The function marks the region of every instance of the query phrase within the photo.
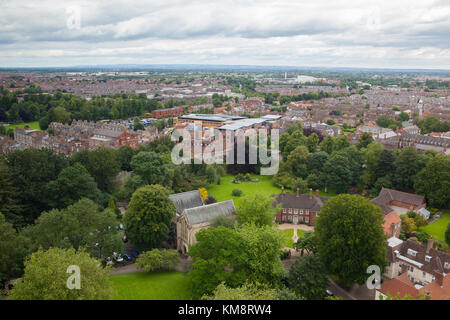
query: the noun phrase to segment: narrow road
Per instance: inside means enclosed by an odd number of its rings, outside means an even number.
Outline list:
[[[343,298],[343,300],[358,300],[350,294],[345,290],[338,285],[334,280],[329,277],[330,284],[330,288],[329,289],[335,296]]]

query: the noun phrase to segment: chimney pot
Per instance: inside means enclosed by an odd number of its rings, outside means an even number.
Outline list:
[[[426,251],[428,254],[431,248],[432,250],[434,243],[434,239],[431,237],[430,237],[427,242],[427,247]]]
[[[313,192],[311,187],[309,190],[309,198],[312,199],[312,196]]]
[[[299,197],[300,193],[300,189],[298,188],[296,189],[297,193],[296,191],[296,197]]]
[[[319,189],[316,189],[316,197],[319,197]]]

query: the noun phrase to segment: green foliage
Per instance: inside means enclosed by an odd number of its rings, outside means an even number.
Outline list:
[[[359,137],[358,142],[357,146],[359,148],[357,149],[368,148],[366,147],[374,141],[372,137],[369,133],[365,132]]]
[[[306,178],[308,172],[307,169],[307,161],[310,156],[310,152],[308,151],[307,147],[303,146],[298,146],[291,152],[290,153],[287,159],[287,164],[291,169],[292,173],[297,177]]]
[[[131,165],[132,170],[135,174],[140,176],[146,184],[163,184],[166,179],[167,171],[164,165],[164,159],[158,154],[152,151],[148,152],[141,151],[136,155],[132,158]]]
[[[24,268],[23,261],[27,253],[28,242],[26,238],[18,234],[11,224],[7,222],[4,216],[0,212],[0,285],[1,287],[10,279],[20,276]]]
[[[21,214],[22,210],[22,206],[18,203],[19,191],[15,186],[13,182],[12,176],[8,168],[4,162],[0,160],[0,211],[5,217],[7,221],[12,223],[16,227],[22,224],[22,218]]]
[[[450,156],[439,156],[435,157],[429,161],[425,168],[422,169],[417,175],[414,185],[416,191],[421,194],[426,196],[428,204],[435,207],[450,208]]]
[[[333,153],[324,165],[322,172],[322,178],[324,182],[325,186],[333,189],[337,192],[346,192],[348,189],[352,181],[352,174],[348,158],[344,156],[337,153]]]
[[[329,155],[333,152],[334,148],[335,139],[333,136],[329,135],[327,135],[322,141],[320,144],[320,150],[325,152],[329,154]]]
[[[449,247],[450,245],[450,223],[448,223],[447,228],[445,232],[445,241]]]
[[[240,197],[242,194],[243,193],[241,189],[235,188],[237,189],[234,189],[232,190],[232,194],[231,195],[235,197]]]
[[[330,284],[327,276],[326,269],[319,257],[315,255],[308,255],[308,256],[297,259],[291,267],[288,278],[289,287],[299,295],[309,300],[323,299],[327,296],[326,290]]]
[[[163,241],[168,239],[171,221],[175,215],[176,210],[174,204],[169,198],[169,191],[160,185],[150,185],[139,188],[133,195],[129,204],[128,209],[125,215],[125,223],[127,236],[130,241],[139,247],[148,249],[153,248],[160,247]]]
[[[218,285],[211,296],[204,295],[201,300],[277,300],[277,291],[268,287],[265,285],[255,284],[249,283],[245,283],[241,286],[236,288],[231,288],[226,286],[224,282]]]
[[[157,270],[170,270],[174,268],[178,265],[179,261],[178,251],[171,249],[152,249],[154,250],[147,251],[141,254],[136,260],[136,267],[144,271],[149,272]]]
[[[382,227],[383,221],[383,216],[380,208],[374,205],[367,199],[358,196],[350,195],[340,195],[326,202],[316,220],[315,235],[317,236],[318,252],[329,273],[338,276],[339,281],[349,285],[355,282],[362,284],[367,278],[366,268],[371,265],[379,265],[383,270],[386,263],[386,242],[384,232]]]
[[[121,252],[124,247],[117,225],[115,213],[109,210],[99,211],[97,205],[91,200],[84,198],[73,205],[61,210],[55,209],[47,212],[43,212],[34,225],[27,228],[24,234],[28,235],[36,247],[41,246],[45,248],[53,247],[68,248],[72,247],[76,249],[83,247],[93,256],[100,258],[111,256],[113,252]]]
[[[77,252],[72,248],[67,249],[53,248],[46,251],[42,249],[32,254],[30,258],[26,260],[23,281],[16,282],[9,295],[9,300],[103,300],[112,298],[112,289],[109,280],[109,269],[101,267],[96,259],[91,258],[88,253],[82,250]],[[70,275],[67,272],[67,268],[73,265],[77,265],[80,269],[81,289],[71,290],[67,288],[67,281]]]
[[[56,180],[49,182],[46,186],[48,194],[48,205],[53,208],[57,208],[61,209],[73,204],[82,198],[88,198],[94,201],[98,201],[98,204],[102,204],[103,197],[100,190],[98,189],[95,181],[86,169],[79,163],[75,163],[74,165],[63,169],[59,174]]]
[[[211,225],[211,227],[217,227],[222,226],[226,228],[232,229],[235,227],[236,221],[233,217],[227,216],[217,216],[213,221]]]
[[[279,254],[282,244],[282,237],[277,231],[269,227],[261,228],[251,225],[244,225],[236,229],[229,229],[221,226],[202,230],[196,234],[197,243],[192,246],[188,253],[194,259],[189,272],[190,288],[194,299],[213,293],[216,287],[223,282],[228,286],[234,288],[242,285],[246,282],[266,284],[273,286],[279,283],[285,271],[281,262]]]
[[[276,211],[272,206],[273,198],[268,198],[262,194],[257,193],[255,194],[251,194],[246,196],[240,201],[240,205],[237,211],[237,215],[240,223],[247,223],[254,224],[257,226],[267,226],[271,225]]]

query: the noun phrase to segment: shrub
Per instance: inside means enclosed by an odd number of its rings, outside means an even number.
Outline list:
[[[232,196],[239,197],[241,196],[243,192],[242,191],[241,189],[233,189],[232,192]]]
[[[174,268],[179,262],[179,257],[177,251],[172,249],[155,249],[142,253],[136,260],[136,264],[137,268],[147,272],[158,270],[170,270]]]

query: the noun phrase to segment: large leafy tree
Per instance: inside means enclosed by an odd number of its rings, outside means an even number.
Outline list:
[[[75,203],[82,198],[88,198],[100,204],[104,201],[101,191],[97,188],[97,184],[87,170],[79,163],[75,163],[75,164],[62,170],[59,174],[57,179],[48,183],[47,186],[48,195],[47,197],[49,206],[53,208],[64,208]]]
[[[91,258],[87,252],[81,250],[77,252],[72,248],[67,249],[55,248],[51,248],[45,252],[42,248],[30,256],[25,263],[25,269],[23,282],[17,281],[9,295],[9,299],[14,300],[103,300],[112,298],[112,290],[111,283],[109,279],[109,269],[100,267],[98,260]],[[69,266],[78,266],[80,270],[80,278],[81,284],[80,289],[69,289],[67,285],[68,279],[71,275],[67,272]]]
[[[49,182],[56,179],[61,170],[69,165],[69,163],[64,155],[59,155],[48,149],[25,149],[27,150],[12,152],[6,156],[6,163],[10,171],[14,186],[20,191],[18,195],[19,204],[23,206],[23,211],[22,215],[24,224],[32,223],[39,215],[43,211],[49,209],[47,203],[45,185]]]
[[[167,173],[164,164],[164,159],[158,154],[152,151],[148,152],[140,152],[132,158],[131,167],[134,173],[138,175],[148,184],[163,184],[166,178]]]
[[[325,164],[322,170],[322,178],[325,183],[325,186],[333,189],[338,192],[346,192],[348,189],[352,181],[352,174],[351,170],[350,163],[347,157],[342,155],[338,153],[333,153],[329,158]]]
[[[321,171],[329,156],[325,151],[314,152],[308,159],[307,162],[307,168],[309,173],[313,172],[311,171],[319,172]]]
[[[244,223],[252,223],[259,226],[271,225],[275,214],[275,211],[272,205],[273,199],[267,197],[259,193],[248,195],[241,199],[239,207],[237,211],[239,222]]]
[[[307,174],[308,174],[307,167],[307,161],[310,156],[310,152],[309,152],[307,147],[303,146],[298,146],[290,153],[287,159],[287,163],[288,165],[291,169],[293,174],[298,177],[305,178],[306,178]]]
[[[358,149],[367,148],[368,145],[374,141],[372,137],[369,133],[365,132],[358,138],[358,142],[357,147]]]
[[[10,223],[6,221],[5,217],[0,212],[0,285],[3,286],[6,281],[12,278],[20,276],[23,270],[23,261],[27,253],[28,242],[26,238],[21,235],[19,235]]]
[[[129,146],[121,146],[117,151],[117,161],[118,161],[120,165],[120,169],[126,171],[131,171],[131,162],[132,158],[134,155],[134,150]]]
[[[394,163],[395,167],[394,181],[397,187],[397,188],[411,190],[413,189],[415,178],[416,180],[416,175],[420,170],[420,164],[418,160],[419,158],[418,154],[415,147],[404,147],[401,151]]]
[[[116,151],[112,149],[108,148],[101,148],[96,150],[90,151],[85,150],[77,153],[72,156],[72,162],[79,162],[87,169],[90,174],[96,181],[98,186],[102,191],[106,191],[110,189],[112,185],[113,179],[120,171],[120,165],[117,159]]]
[[[429,204],[429,205],[440,208],[450,208],[450,156],[436,156],[429,161],[425,168],[420,171],[414,185],[416,192],[425,195]]]
[[[18,202],[19,194],[19,190],[15,186],[8,168],[4,162],[0,160],[0,212],[3,213],[7,221],[11,222],[15,227],[23,225],[23,218],[21,214],[22,206]]]
[[[92,255],[98,257],[105,257],[109,256],[114,252],[119,252],[123,250],[124,245],[117,227],[116,216],[113,212],[108,209],[104,211],[99,211],[97,205],[91,200],[84,198],[73,205],[61,210],[55,209],[44,213],[39,217],[34,225],[27,228],[25,232],[33,241],[36,246],[42,246],[45,248],[53,247],[68,248],[72,247],[76,249],[83,247]]]
[[[175,215],[176,210],[174,204],[169,198],[169,191],[160,185],[150,185],[139,188],[133,195],[127,211],[125,215],[125,221],[127,236],[131,242],[142,248],[149,249],[161,246],[162,242],[168,239],[171,222]]]
[[[218,285],[223,282],[228,286],[234,288],[242,285],[246,282],[276,285],[281,279],[285,272],[281,262],[279,253],[282,246],[283,240],[279,232],[269,227],[259,228],[253,225],[244,225],[237,229],[232,229],[221,226],[203,230],[195,234],[198,242],[189,249],[189,254],[194,259],[189,272],[190,286],[194,298],[199,298],[205,295],[211,294]]]
[[[376,265],[383,269],[386,261],[386,240],[382,226],[384,220],[380,208],[374,205],[367,199],[358,196],[350,195],[340,195],[326,202],[325,202],[319,217],[316,218],[315,234],[317,238],[318,252],[329,273],[337,276],[342,283],[349,285],[355,282],[362,284],[366,280],[367,276],[366,270],[369,265]]]
[[[329,135],[327,135],[322,141],[320,144],[320,150],[325,152],[329,154],[331,154],[334,150],[335,139],[333,136]]]
[[[224,283],[220,283],[216,288],[211,296],[204,295],[201,300],[277,300],[277,289],[270,288],[265,285],[261,285],[249,283],[246,283],[240,287],[234,288],[227,287]]]
[[[289,287],[295,291],[299,295],[309,300],[323,299],[327,296],[326,291],[329,285],[329,281],[327,275],[327,271],[318,255],[309,255],[307,256],[296,260],[289,271],[288,281]]]

